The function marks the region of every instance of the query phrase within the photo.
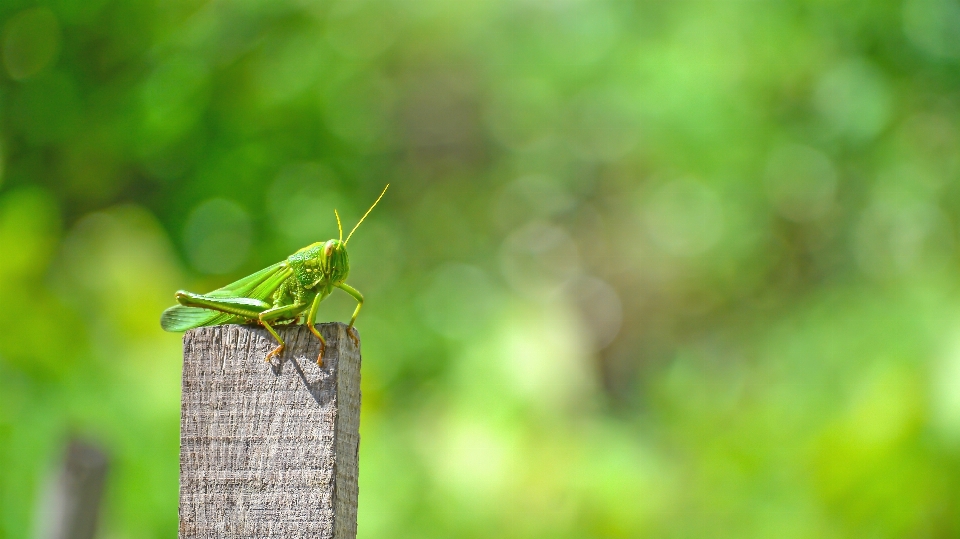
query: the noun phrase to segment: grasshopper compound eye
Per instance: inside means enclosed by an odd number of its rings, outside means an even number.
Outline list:
[[[331,240],[326,243],[323,250],[324,254],[325,257],[329,258],[333,253],[335,249],[335,244],[333,240]]]

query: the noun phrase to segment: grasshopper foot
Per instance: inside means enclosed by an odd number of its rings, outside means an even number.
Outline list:
[[[347,333],[350,338],[353,342],[355,346],[359,348],[359,340],[356,329],[352,326],[349,325]]]
[[[321,367],[323,366],[323,357],[325,350],[325,343],[321,341],[321,346],[319,354],[317,360],[317,365]]]
[[[265,358],[265,362],[270,362],[272,358],[277,357],[284,350],[285,346],[282,344],[267,354]]]

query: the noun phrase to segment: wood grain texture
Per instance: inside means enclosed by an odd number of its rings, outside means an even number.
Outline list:
[[[318,325],[327,342],[323,368],[315,365],[320,343],[304,325],[277,329],[288,345],[284,353],[270,364],[263,359],[276,343],[264,329],[256,326],[229,325],[197,328],[184,335],[184,365],[182,383],[180,476],[180,538],[310,538],[353,539],[356,535],[360,392],[360,354],[341,322]]]

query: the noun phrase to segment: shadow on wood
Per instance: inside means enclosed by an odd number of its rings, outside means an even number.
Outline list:
[[[303,325],[277,328],[288,348],[270,364],[263,359],[277,344],[265,329],[254,326],[229,325],[194,329],[185,334],[181,416],[180,538],[298,537],[352,539],[356,535],[357,455],[359,442],[360,356],[343,323],[318,325],[327,342],[323,368],[316,364],[320,341]]]

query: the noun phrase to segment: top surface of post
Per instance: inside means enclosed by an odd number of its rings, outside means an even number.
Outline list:
[[[256,326],[228,325],[193,329],[184,336],[184,364],[182,384],[180,478],[180,538],[318,538],[353,539],[356,533],[357,455],[359,440],[360,356],[343,323],[318,325],[327,342],[322,368],[315,364],[321,343],[304,325],[277,328],[288,347],[270,364],[263,359],[277,344],[264,329]]]

